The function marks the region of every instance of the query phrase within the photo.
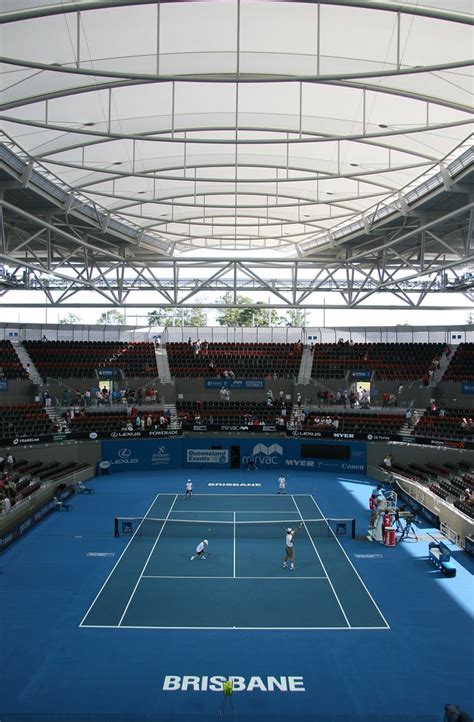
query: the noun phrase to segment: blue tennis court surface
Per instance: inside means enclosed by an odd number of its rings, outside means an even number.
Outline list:
[[[444,705],[450,701],[469,711],[474,710],[473,585],[474,561],[459,549],[451,549],[457,577],[445,578],[428,559],[428,543],[439,531],[417,525],[419,541],[388,547],[367,541],[368,497],[374,484],[368,477],[288,471],[288,496],[277,495],[277,475],[270,470],[257,472],[198,469],[192,473],[195,496],[183,500],[185,478],[181,469],[158,473],[123,473],[91,480],[95,494],[74,496],[70,513],[53,513],[0,556],[0,646],[3,664],[0,679],[0,722],[212,722],[220,718],[222,676],[233,676],[235,719],[252,722],[442,722]],[[296,571],[282,568],[286,523],[296,526]],[[133,522],[131,532],[114,537],[115,517],[146,518],[141,529]],[[329,536],[325,519],[356,519],[356,538],[331,523]],[[210,544],[207,560],[189,560],[204,533]],[[234,719],[231,709],[226,707],[221,719]]]
[[[379,629],[388,625],[338,540],[337,533],[343,522],[332,532],[312,495],[285,496],[196,495],[190,500],[178,495],[160,494],[148,510],[146,535],[139,526],[83,621],[81,626],[218,629],[234,628],[253,629]],[[283,567],[285,526],[296,527],[296,566],[294,571]],[[209,552],[204,559],[189,559],[196,544],[206,537],[210,540]],[[286,600],[295,584],[300,601],[288,615]],[[189,609],[188,598],[199,600]]]

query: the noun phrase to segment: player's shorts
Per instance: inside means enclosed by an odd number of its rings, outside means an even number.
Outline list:
[[[186,495],[192,495],[192,490],[186,490]]]
[[[205,551],[204,550],[200,550],[202,551],[196,552],[197,557],[198,556],[200,556],[204,555]]]
[[[290,547],[286,546],[286,554],[288,557],[292,559],[294,556],[294,547]]]

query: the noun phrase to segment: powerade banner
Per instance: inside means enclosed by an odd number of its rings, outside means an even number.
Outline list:
[[[12,437],[0,439],[0,446],[9,446],[41,444],[62,442],[65,441],[89,439],[90,440],[124,438],[122,439],[139,438],[154,439],[166,437],[176,437],[182,435],[182,429],[165,429],[145,430],[110,432],[82,432],[60,433],[34,436]]]
[[[214,389],[219,389],[223,387],[234,390],[251,389],[263,389],[265,384],[264,380],[260,379],[216,379],[205,379],[204,384],[205,388]]]
[[[112,473],[127,471],[162,469],[180,467],[182,455],[182,442],[181,438],[171,440],[165,439],[141,441],[132,439],[110,440],[102,442],[102,461],[109,461]]]
[[[464,394],[474,394],[474,381],[469,381],[471,382],[463,382],[461,385],[461,392]]]

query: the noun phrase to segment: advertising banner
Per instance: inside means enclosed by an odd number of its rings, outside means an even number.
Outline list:
[[[105,440],[102,445],[102,460],[109,462],[112,473],[127,471],[146,470],[174,467],[181,467],[182,444],[181,439],[164,439],[143,441],[132,439],[122,439],[120,440]]]
[[[117,368],[101,368],[96,370],[98,380],[111,380],[120,378],[120,370]]]
[[[252,389],[263,389],[265,385],[264,379],[221,379],[211,378],[204,381],[205,388],[212,389],[219,389],[223,387],[233,390]]]
[[[213,464],[228,465],[229,453],[227,449],[211,449],[189,448],[186,451],[186,463],[191,464]]]
[[[369,370],[352,370],[350,373],[352,378],[362,380],[370,380],[373,373]]]

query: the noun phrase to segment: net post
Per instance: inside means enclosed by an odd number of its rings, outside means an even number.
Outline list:
[[[356,522],[355,518],[353,518],[351,524],[351,535],[352,539],[355,539]]]
[[[118,517],[114,517],[114,538],[119,537],[119,526]]]

